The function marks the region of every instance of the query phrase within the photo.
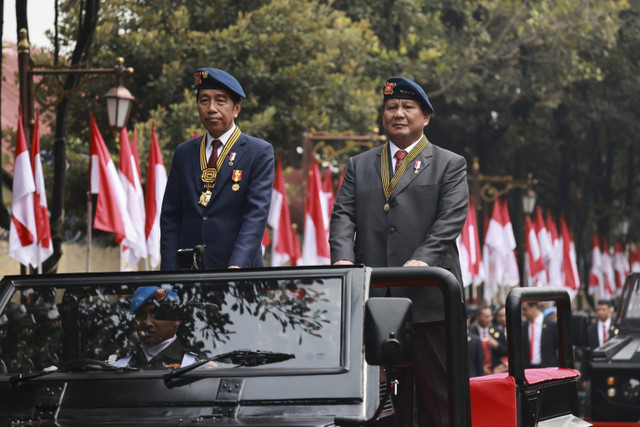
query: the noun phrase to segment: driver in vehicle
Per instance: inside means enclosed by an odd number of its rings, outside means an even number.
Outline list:
[[[193,364],[197,359],[197,355],[185,349],[176,333],[179,326],[182,322],[182,313],[177,292],[170,288],[151,286],[141,286],[134,292],[130,307],[130,313],[135,315],[139,343],[135,346],[133,354],[115,361],[114,366],[128,366],[143,369],[162,369],[183,367]]]

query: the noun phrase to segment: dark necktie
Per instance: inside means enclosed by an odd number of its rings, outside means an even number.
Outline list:
[[[213,142],[213,147],[212,151],[208,160],[207,167],[211,168],[215,168],[217,160],[218,156],[218,150],[222,143],[219,139],[215,139]]]
[[[604,323],[603,322],[602,329],[602,340],[603,344],[607,342],[608,338],[607,337],[607,330]]]
[[[394,170],[394,175],[402,161],[405,157],[407,154],[407,152],[403,150],[400,150],[396,152],[394,156],[396,159]]]

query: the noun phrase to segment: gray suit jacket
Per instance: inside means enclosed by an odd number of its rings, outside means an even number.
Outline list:
[[[455,242],[464,224],[468,208],[468,185],[466,179],[466,162],[463,157],[429,143],[426,147],[406,169],[389,200],[390,209],[387,213],[383,209],[386,202],[382,186],[380,172],[382,146],[351,158],[346,169],[343,182],[336,198],[330,224],[331,261],[348,260],[374,267],[401,266],[410,259],[422,260],[431,266],[442,267],[452,272],[458,281],[462,284],[459,257]],[[414,322],[436,321],[444,319],[442,295],[437,288],[396,289],[390,293],[395,297],[409,297],[413,302]],[[373,289],[371,296],[385,296],[386,289]],[[414,167],[416,161],[420,161],[421,165],[417,172]]]

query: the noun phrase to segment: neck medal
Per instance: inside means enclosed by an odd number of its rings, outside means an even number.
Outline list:
[[[385,143],[381,155],[381,176],[383,189],[386,201],[383,207],[384,212],[388,212],[390,208],[389,201],[394,189],[405,171],[408,164],[416,158],[417,156],[428,144],[427,138],[423,135],[419,142],[416,144],[401,163],[392,178],[390,178],[389,167],[390,169],[389,154],[389,142]],[[421,162],[417,161],[414,167],[416,173],[418,172]]]
[[[225,159],[241,133],[241,132],[237,126],[225,145],[224,145],[221,154],[218,156],[215,167],[207,167],[206,150],[206,133],[202,138],[200,146],[200,162],[202,174],[201,175],[201,179],[203,183],[203,190],[197,202],[203,206],[207,206],[210,201],[217,176],[220,169]]]

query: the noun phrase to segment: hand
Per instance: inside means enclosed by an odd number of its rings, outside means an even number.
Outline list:
[[[238,269],[242,267],[240,267],[235,265],[231,265],[227,267],[229,268],[227,269]]]
[[[351,261],[347,260],[339,260],[335,262],[334,261],[333,265],[352,265],[355,264]]]
[[[412,259],[413,260],[409,260],[402,266],[405,267],[428,267],[429,265],[425,262],[420,260]]]

